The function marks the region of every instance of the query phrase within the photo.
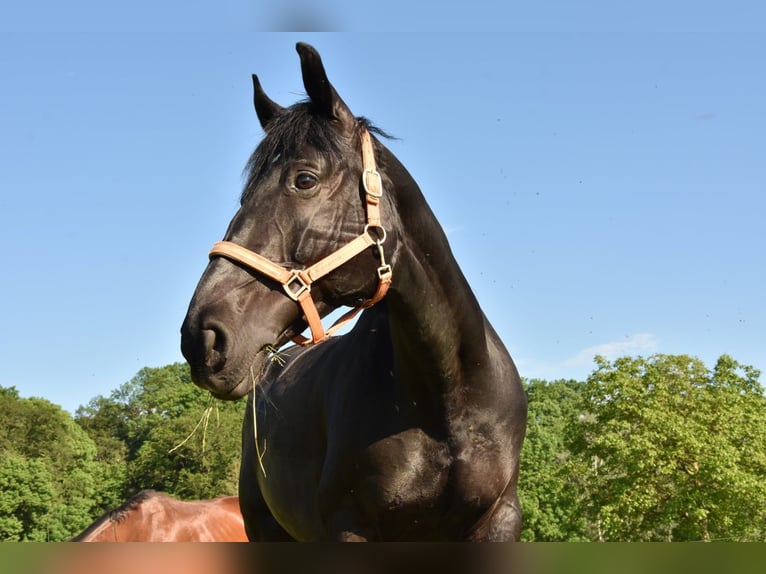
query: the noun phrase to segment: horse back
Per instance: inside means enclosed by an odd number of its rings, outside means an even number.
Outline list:
[[[144,492],[139,499],[129,501],[121,510],[108,512],[71,541],[86,542],[235,542],[248,540],[246,535],[237,497],[222,497],[209,500],[181,501],[165,494],[153,492]]]

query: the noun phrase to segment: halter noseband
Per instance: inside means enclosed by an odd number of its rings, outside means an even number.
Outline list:
[[[305,269],[288,269],[248,249],[228,241],[216,242],[209,253],[210,258],[222,256],[248,267],[280,283],[288,296],[299,304],[312,334],[312,340],[299,335],[292,340],[301,345],[315,344],[330,336],[363,309],[371,307],[384,297],[392,281],[392,268],[386,263],[382,245],[386,238],[386,229],[381,225],[380,200],[383,192],[381,175],[376,168],[372,139],[367,129],[361,128],[361,141],[363,166],[362,183],[366,199],[366,224],[362,233],[342,247]],[[366,249],[377,245],[381,265],[377,268],[378,286],[373,296],[342,316],[325,332],[318,312],[311,296],[311,284],[336,269]],[[380,237],[374,238],[370,233],[371,228],[376,228]]]

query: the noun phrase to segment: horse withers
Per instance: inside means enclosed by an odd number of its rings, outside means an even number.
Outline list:
[[[72,541],[78,542],[248,542],[237,496],[221,497],[208,500],[182,501],[153,490],[144,490],[129,499],[118,508],[104,514]]]
[[[411,175],[377,137],[385,134],[351,112],[327,78],[320,56],[312,46],[297,44],[308,99],[286,108],[269,99],[253,75],[255,110],[266,135],[250,159],[241,204],[222,241],[213,246],[210,261],[196,289],[183,324],[181,345],[196,384],[221,399],[234,400],[249,395],[244,426],[239,498],[247,532],[252,540],[445,540],[498,541],[519,539],[521,518],[516,489],[527,406],[517,370],[507,350],[485,316],[451,252],[447,239]],[[354,328],[344,336],[328,337],[320,319],[342,305],[363,311]],[[309,343],[282,348],[308,326],[312,332]]]

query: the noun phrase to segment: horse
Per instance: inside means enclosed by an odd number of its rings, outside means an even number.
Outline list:
[[[76,542],[248,542],[237,496],[220,497],[208,500],[180,501],[166,494],[147,489],[139,492],[118,508],[107,512],[71,541]]]
[[[240,503],[249,539],[259,541],[501,541],[520,539],[521,515],[517,493],[520,453],[526,427],[527,401],[514,362],[482,310],[451,251],[448,240],[412,176],[381,140],[390,137],[364,117],[355,117],[329,81],[319,53],[307,43],[296,44],[307,99],[285,108],[268,97],[253,74],[254,108],[265,135],[247,163],[240,205],[222,240],[213,246],[181,327],[181,350],[190,366],[193,382],[221,400],[237,400],[247,395],[239,485]],[[361,314],[349,332],[336,337],[320,320],[344,305]],[[309,327],[311,339],[300,336]]]

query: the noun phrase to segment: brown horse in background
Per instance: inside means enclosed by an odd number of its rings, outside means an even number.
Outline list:
[[[248,541],[244,528],[238,497],[221,497],[209,500],[189,501],[178,500],[166,494],[150,490],[143,490],[131,498],[118,508],[107,512],[71,541],[78,542],[237,542]]]

